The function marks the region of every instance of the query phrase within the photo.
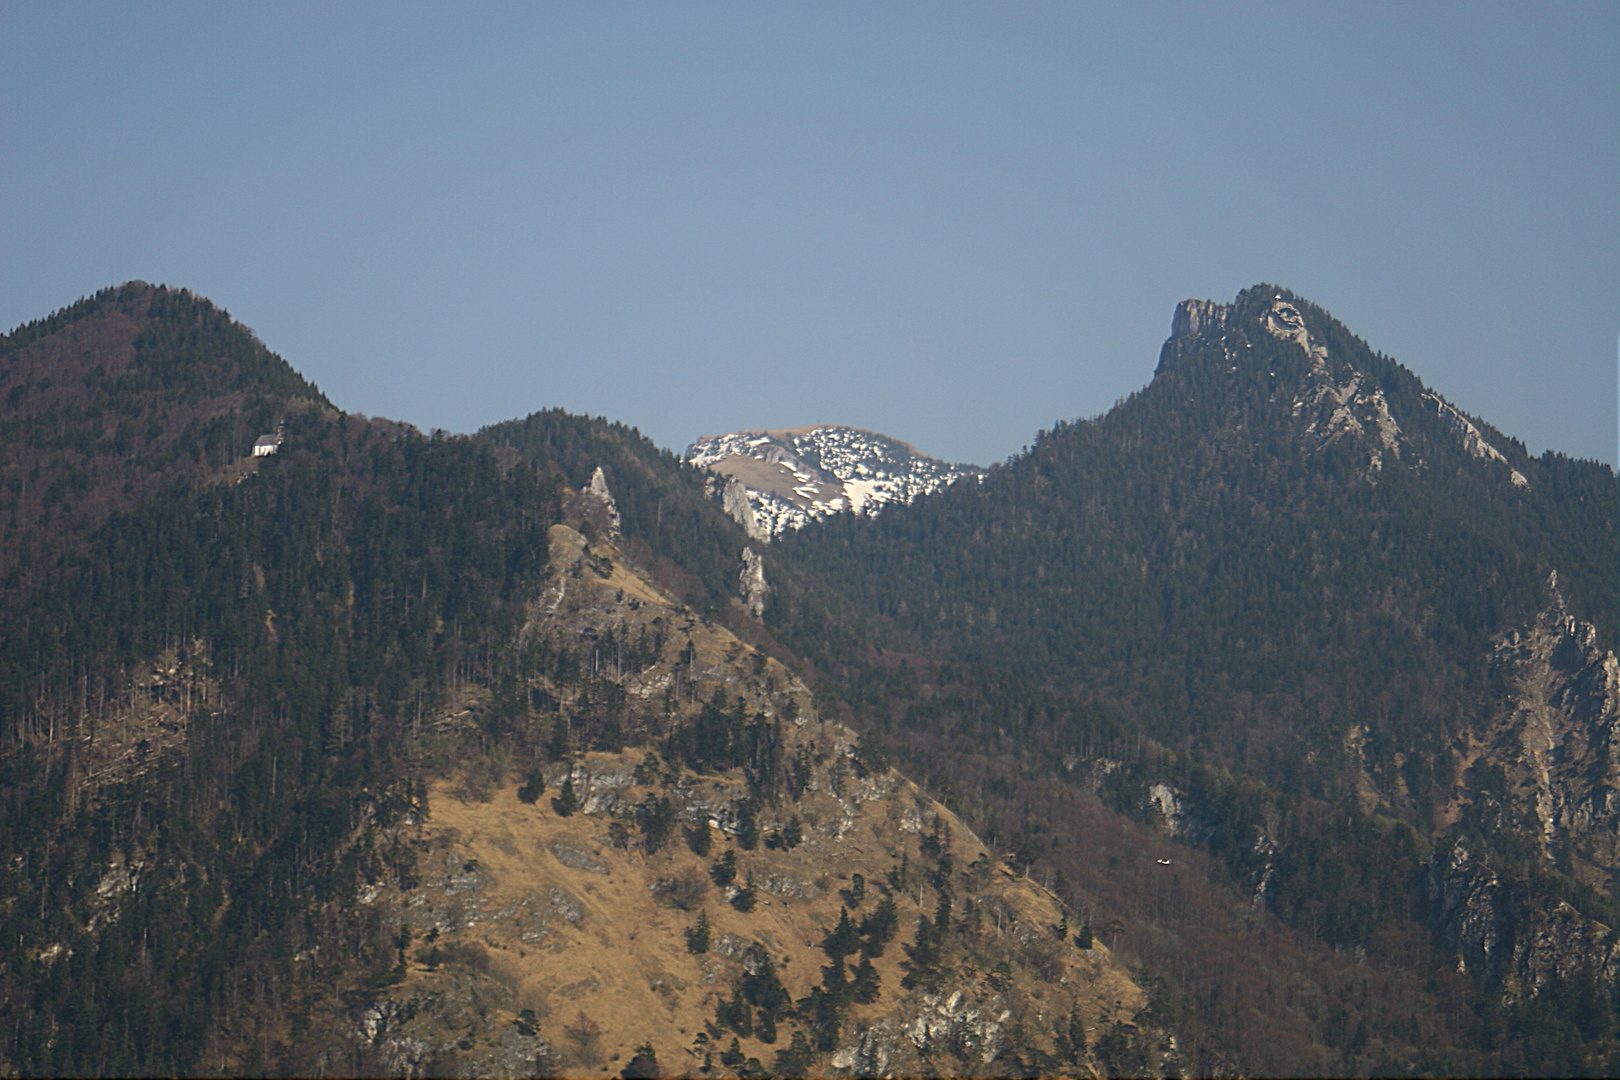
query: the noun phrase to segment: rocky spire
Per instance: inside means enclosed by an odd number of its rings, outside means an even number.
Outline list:
[[[769,534],[759,523],[745,485],[735,477],[728,477],[725,482],[722,497],[722,504],[725,512],[741,525],[748,537],[752,539],[769,542]]]
[[[763,558],[747,546],[742,551],[742,567],[739,577],[739,591],[745,601],[745,606],[757,618],[762,617],[769,586],[765,581]]]
[[[609,516],[611,536],[616,537],[621,536],[621,521],[615,502],[606,482],[603,470],[599,465],[594,471],[589,484],[582,490],[586,494],[594,497],[605,505]]]

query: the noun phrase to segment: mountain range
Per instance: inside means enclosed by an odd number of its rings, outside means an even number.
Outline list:
[[[1104,414],[1039,433],[1027,451],[989,469],[946,465],[886,436],[834,425],[703,438],[678,457],[622,425],[548,409],[459,437],[344,412],[225,312],[191,292],[136,282],[104,291],[0,339],[0,971],[0,1068],[26,1074],[874,1075],[1612,1074],[1619,1065],[1620,904],[1620,490],[1608,465],[1528,451],[1286,288],[1178,305],[1151,383]]]

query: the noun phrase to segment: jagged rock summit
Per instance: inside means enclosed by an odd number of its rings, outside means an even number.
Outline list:
[[[1182,301],[1174,312],[1170,336],[1162,347],[1155,379],[1199,361],[1216,364],[1221,374],[1243,379],[1264,375],[1273,403],[1287,405],[1311,445],[1322,447],[1345,443],[1362,446],[1369,480],[1405,454],[1409,462],[1424,463],[1422,453],[1413,454],[1413,427],[1434,428],[1434,435],[1473,458],[1503,468],[1505,478],[1514,487],[1528,487],[1529,479],[1492,440],[1497,437],[1381,354],[1374,368],[1351,361],[1350,334],[1327,314],[1285,289],[1261,283],[1240,293],[1230,305],[1196,298]],[[1273,350],[1255,348],[1268,339],[1296,346],[1299,352],[1280,365]],[[1405,411],[1391,402],[1406,390],[1416,390]]]
[[[948,464],[918,452],[908,444],[874,432],[838,425],[817,426],[769,431],[746,431],[698,439],[686,452],[687,460],[715,474],[709,490],[752,538],[766,540],[819,519],[846,512],[876,515],[883,506],[938,491],[962,478],[983,474],[973,466]]]

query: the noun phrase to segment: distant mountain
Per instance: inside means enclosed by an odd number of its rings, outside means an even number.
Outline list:
[[[874,516],[884,507],[936,492],[960,479],[982,475],[977,467],[948,464],[920,453],[906,443],[869,431],[836,424],[792,429],[741,432],[701,438],[686,450],[686,460],[713,473],[717,479],[711,490],[722,499],[727,512],[755,539],[768,539],[841,513]]]

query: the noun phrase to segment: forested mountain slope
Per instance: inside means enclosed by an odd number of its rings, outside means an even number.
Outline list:
[[[786,554],[946,653],[1118,707],[1148,734],[1292,790],[1345,791],[1360,762],[1347,740],[1353,725],[1367,729],[1359,752],[1389,798],[1401,769],[1429,771],[1486,700],[1492,638],[1535,619],[1554,570],[1572,615],[1594,624],[1602,648],[1615,647],[1620,591],[1620,503],[1611,469],[1549,453],[1535,459],[1487,425],[1462,417],[1398,363],[1374,352],[1321,310],[1279,289],[1259,285],[1229,305],[1183,304],[1153,383],[1099,419],[1060,425],[978,485],[959,485],[868,522],[840,518],[783,539]]]
[[[1022,857],[1067,876],[1080,903],[1113,894],[1113,910],[1174,935],[1163,909],[1119,893],[1120,875],[1043,842],[1087,828],[1084,813],[1055,794],[1073,788],[1220,860],[1235,883],[1305,937],[1415,976],[1440,995],[1429,1016],[1474,1014],[1450,1029],[1486,1056],[1474,1064],[1406,1061],[1400,1069],[1588,1069],[1613,1051],[1617,869],[1610,845],[1620,793],[1620,668],[1613,655],[1620,590],[1620,502],[1612,469],[1547,453],[1540,458],[1447,402],[1314,306],[1281,289],[1259,285],[1228,306],[1190,300],[1179,307],[1153,383],[1100,418],[1060,425],[976,486],[958,486],[870,520],[835,519],[785,539],[779,557],[797,565],[767,618],[777,636],[814,661],[853,722],[890,731],[913,770],[949,790],[946,801]],[[1191,999],[1204,962],[1190,959],[1196,934],[1161,956]],[[1367,1047],[1316,1015],[1312,1036],[1343,1047],[1347,1069]],[[1344,1024],[1386,1024],[1342,997]],[[1445,969],[1470,973],[1456,986],[1438,976]]]
[[[260,435],[274,432],[278,422],[312,411],[333,412],[323,395],[223,311],[188,292],[133,282],[100,293],[0,337],[0,529],[0,595],[24,592],[66,552],[81,551],[84,537],[112,511],[132,507],[178,480],[193,481],[240,463]]]
[[[222,312],[188,294],[136,285],[109,292],[5,339],[9,394],[0,449],[10,476],[7,528],[57,557],[17,567],[0,612],[0,904],[0,1056],[11,1071],[66,1075],[239,1071],[250,1040],[238,1024],[288,973],[287,935],[321,927],[328,947],[307,968],[316,974],[288,1015],[309,1015],[370,976],[372,958],[350,910],[356,884],[391,865],[364,829],[407,813],[422,777],[419,720],[489,681],[522,617],[513,603],[547,563],[546,531],[562,512],[559,484],[471,439],[427,439],[403,426],[343,416]],[[86,483],[42,511],[32,484],[78,469]],[[279,453],[257,460],[247,457],[254,438],[285,420]]]
[[[716,501],[705,495],[701,472],[625,425],[550,409],[484,428],[479,435],[492,443],[514,449],[541,468],[559,475],[575,488],[585,488],[599,468],[613,500],[628,557],[645,567],[658,583],[698,607],[719,611],[736,592],[741,550],[748,538]]]

